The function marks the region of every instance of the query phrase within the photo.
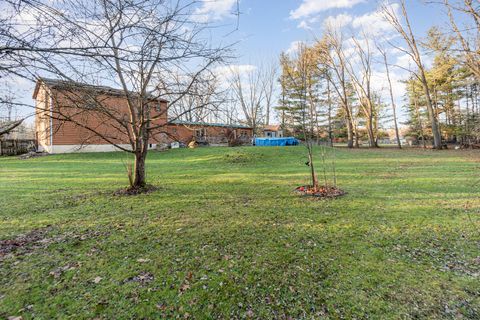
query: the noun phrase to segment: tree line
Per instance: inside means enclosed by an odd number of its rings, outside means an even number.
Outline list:
[[[281,124],[289,133],[301,137],[305,136],[305,121],[309,131],[318,141],[323,140],[333,144],[334,139],[345,141],[350,148],[358,147],[361,141],[368,141],[369,147],[378,147],[379,141],[385,134],[379,123],[387,121],[394,130],[396,144],[401,148],[398,113],[391,75],[398,70],[408,71],[408,76],[404,81],[406,89],[404,100],[408,118],[405,123],[409,131],[402,133],[423,146],[431,145],[437,149],[442,149],[448,143],[460,143],[466,147],[478,144],[480,136],[478,121],[479,111],[479,96],[480,34],[479,5],[469,0],[454,3],[447,1],[441,3],[448,13],[449,30],[434,26],[430,29],[426,38],[418,36],[413,29],[405,1],[398,2],[398,7],[385,4],[380,7],[379,11],[382,17],[395,31],[395,39],[378,39],[365,32],[347,37],[341,29],[334,26],[327,27],[322,36],[311,44],[301,43],[294,54],[282,53],[280,57],[280,90],[277,111]],[[409,58],[410,67],[396,65],[390,60],[387,52],[394,50],[403,53]],[[375,88],[374,69],[384,69],[387,96]],[[471,24],[461,30],[456,19],[460,15]],[[430,66],[426,60],[433,60]]]

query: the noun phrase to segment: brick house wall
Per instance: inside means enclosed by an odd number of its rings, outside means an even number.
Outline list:
[[[38,82],[33,95],[36,103],[35,133],[38,150],[53,153],[65,153],[79,151],[95,152],[100,151],[114,151],[119,150],[109,142],[113,142],[124,148],[130,148],[128,134],[114,128],[119,125],[111,118],[100,112],[84,111],[86,98],[79,98],[83,95],[81,90],[72,90],[72,83],[65,89],[65,82],[45,79]],[[246,126],[202,123],[187,123],[177,122],[167,125],[167,102],[163,100],[152,100],[152,117],[160,117],[151,124],[162,126],[155,132],[151,132],[149,148],[154,149],[157,144],[168,144],[177,141],[187,144],[193,140],[200,142],[206,142],[211,145],[226,145],[232,138],[237,139],[245,144],[250,143],[253,136],[253,130]],[[90,90],[99,90],[95,95],[95,100],[105,108],[118,116],[129,115],[127,101],[121,90],[111,88],[83,85]],[[59,110],[62,114],[72,118],[76,122],[84,124],[107,137],[109,141],[103,139],[93,132],[73,122],[57,119]],[[82,103],[82,108],[78,108],[79,103]]]
[[[39,150],[54,153],[78,151],[112,151],[116,149],[109,141],[126,148],[130,148],[128,134],[114,128],[119,125],[111,118],[100,112],[88,111],[83,111],[84,106],[80,109],[76,108],[81,91],[72,93],[71,89],[64,89],[49,85],[43,82],[38,82],[33,97],[36,102],[36,114],[35,125],[36,137]],[[128,115],[127,99],[119,95],[98,93],[95,99],[105,108],[111,109],[117,116]],[[152,117],[161,116],[151,124],[164,125],[167,120],[166,110],[167,106],[166,100],[152,101]],[[108,141],[86,128],[73,122],[56,119],[65,116],[69,117],[80,124],[86,124],[102,135],[108,137]],[[157,133],[153,132],[150,142],[152,148],[156,147],[156,139]]]
[[[186,124],[180,123],[177,124],[173,123],[167,126],[167,130],[169,138],[166,142],[178,141],[187,144],[193,140],[201,143],[205,142],[211,145],[227,145],[231,139],[238,139],[245,144],[250,143],[253,137],[253,132],[252,128],[245,127],[241,126],[216,124],[200,124],[190,123]]]

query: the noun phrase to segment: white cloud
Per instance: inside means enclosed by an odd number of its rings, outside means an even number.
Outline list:
[[[320,12],[331,9],[346,8],[350,8],[357,4],[366,1],[364,0],[303,0],[302,4],[296,9],[290,12],[290,18],[295,19],[299,19],[311,16]]]
[[[302,20],[298,25],[297,27],[303,29],[307,30],[311,30],[312,29],[309,24],[306,20]]]
[[[201,6],[194,11],[194,20],[204,22],[211,21],[218,21],[228,17],[232,16],[233,7],[237,4],[237,0],[201,0],[202,3]]]
[[[404,54],[402,55],[397,57],[396,60],[395,65],[398,66],[403,70],[413,70],[413,61],[410,55],[406,54]]]
[[[320,16],[316,16],[314,17],[309,17],[311,18],[301,20],[299,24],[296,26],[299,28],[307,30],[312,30],[312,24],[316,24],[320,19]]]
[[[378,10],[359,16],[355,17],[352,22],[352,26],[356,29],[361,29],[367,34],[371,36],[377,36],[382,35],[386,36],[391,33],[395,30],[389,22],[385,20],[380,10]],[[391,4],[392,12],[397,12],[400,7],[396,4]]]
[[[358,31],[366,34],[370,38],[375,38],[381,36],[389,39],[395,31],[389,22],[385,20],[380,9],[361,15],[355,16],[345,13],[334,16],[330,16],[325,19],[323,23],[323,28],[331,27],[338,30],[346,27],[350,27]],[[393,12],[397,12],[400,7],[396,4],[392,4],[391,7]]]
[[[303,41],[292,41],[288,49],[284,52],[289,55],[293,55],[299,52],[301,46],[305,44]]]
[[[248,64],[243,64],[241,65],[227,65],[216,67],[214,70],[215,75],[222,81],[230,81],[234,73],[237,73],[243,76],[247,74],[256,70],[258,68],[254,65]]]
[[[325,19],[323,23],[324,28],[328,28],[330,27],[335,29],[339,28],[343,28],[352,23],[353,19],[352,15],[346,14],[340,14],[336,16],[330,16]]]

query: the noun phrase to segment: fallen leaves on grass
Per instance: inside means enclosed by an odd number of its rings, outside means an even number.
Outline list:
[[[316,191],[312,186],[301,186],[297,188],[293,191],[302,196],[307,196],[319,198],[333,198],[345,195],[347,193],[342,190],[336,187],[330,186],[323,186],[319,187]]]
[[[425,247],[415,247],[403,245],[396,245],[392,253],[404,259],[407,259],[416,263],[430,264],[434,269],[445,272],[452,272],[465,275],[476,278],[480,277],[480,257],[470,258],[466,257],[462,249],[454,246],[445,246],[443,242],[437,239],[433,239],[424,242]]]
[[[192,272],[188,272],[184,280],[179,289],[180,293],[181,294],[182,294],[186,291],[191,288],[190,283],[193,277],[193,273]]]
[[[80,265],[77,263],[70,263],[66,265],[55,269],[50,272],[49,275],[54,277],[56,279],[60,277],[64,272],[74,270]]]
[[[180,287],[180,292],[182,293],[186,291],[191,288],[189,284],[187,283],[183,283]]]
[[[152,273],[143,271],[144,272],[140,272],[138,275],[128,278],[123,281],[123,283],[134,282],[140,283],[140,284],[144,285],[149,283],[153,281],[154,280],[154,276]]]

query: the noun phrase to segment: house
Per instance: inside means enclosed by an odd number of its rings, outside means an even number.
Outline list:
[[[235,144],[250,144],[253,138],[253,129],[247,126],[238,124],[207,123],[205,122],[193,122],[187,121],[175,120],[170,122],[167,128],[171,140],[177,141],[186,144],[192,141],[194,141],[200,144],[207,144],[213,146],[221,146]]]
[[[128,114],[128,105],[123,90],[102,86],[97,86],[74,82],[42,78],[37,81],[33,96],[36,108],[35,127],[35,136],[38,150],[50,153],[66,153],[78,151],[91,152],[113,151],[118,150],[115,146],[101,138],[86,127],[95,128],[96,132],[109,139],[109,141],[125,148],[130,148],[128,133],[117,130],[118,124],[115,120],[104,113],[89,111],[88,104],[92,103],[92,108],[99,104],[116,115]],[[158,99],[151,102],[155,105],[152,112],[152,116],[159,116],[155,123],[159,125],[167,123],[167,113],[162,114],[162,110],[166,110],[167,100]],[[156,148],[155,139],[153,134],[148,148]]]
[[[130,148],[128,133],[124,130],[120,130],[118,125],[112,117],[108,117],[104,112],[100,113],[88,110],[88,103],[100,104],[105,110],[110,110],[118,116],[128,115],[128,106],[124,91],[119,89],[103,86],[97,86],[69,81],[42,78],[38,80],[33,95],[36,104],[35,135],[38,150],[50,153],[91,152],[102,152],[119,150],[112,143],[126,149]],[[151,124],[159,126],[158,131],[152,132],[149,141],[148,149],[155,149],[158,144],[169,144],[174,141],[188,143],[194,138],[198,141],[213,144],[227,143],[233,138],[246,142],[251,140],[252,134],[252,128],[236,125],[197,123],[190,123],[178,121],[168,122],[167,100],[152,98],[152,117],[156,120]],[[104,137],[108,137],[109,142],[87,128],[93,128]],[[95,101],[88,102],[93,96]]]
[[[283,137],[283,130],[282,130],[280,125],[265,125],[263,129],[263,135],[264,137],[275,138]]]

